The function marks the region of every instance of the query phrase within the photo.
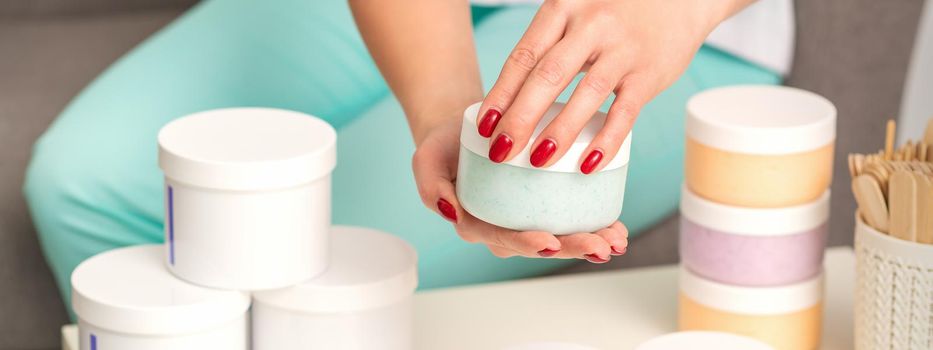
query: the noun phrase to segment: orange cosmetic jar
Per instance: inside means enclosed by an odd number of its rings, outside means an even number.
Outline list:
[[[711,201],[734,206],[761,208],[793,206],[811,202],[819,198],[831,182],[835,131],[836,109],[830,101],[814,93],[790,87],[749,85],[711,89],[692,97],[687,104],[685,167],[686,182],[691,191]]]
[[[821,331],[823,280],[822,274],[805,282],[776,287],[742,287],[723,284],[707,280],[682,267],[680,274],[679,317],[679,328],[684,331],[689,330],[715,331],[733,333],[755,338],[771,345],[777,350],[814,350],[818,348]]]

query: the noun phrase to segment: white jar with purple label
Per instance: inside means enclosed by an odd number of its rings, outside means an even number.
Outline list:
[[[169,269],[178,277],[196,284],[223,289],[252,290],[280,288],[308,280],[325,269],[328,256],[327,245],[330,222],[331,172],[336,164],[336,131],[323,120],[298,112],[264,108],[230,108],[197,113],[169,122],[159,133],[159,164],[165,175],[165,258]]]
[[[413,348],[413,294],[417,285],[417,257],[414,249],[402,239],[387,233],[359,227],[335,226],[332,231],[332,250],[328,270],[309,281],[283,289],[255,292],[252,310],[252,350],[293,350],[316,349],[366,350],[370,349],[391,350],[409,350]]]
[[[178,279],[165,269],[163,261],[163,247],[159,245],[143,245],[117,249],[99,254],[84,261],[72,273],[72,303],[78,319],[80,350],[199,350],[208,349],[249,350],[249,318],[250,296],[243,292],[219,290],[194,285]]]
[[[717,282],[742,286],[774,286],[800,282],[812,278],[820,273],[828,231],[827,227],[830,194],[827,189],[817,200],[801,205],[779,208],[747,208],[730,206],[713,202],[700,197],[684,186],[681,199],[680,253],[683,264],[693,272],[703,277]]]

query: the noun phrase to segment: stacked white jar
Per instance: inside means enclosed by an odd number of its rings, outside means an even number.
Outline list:
[[[408,350],[412,348],[412,297],[417,284],[416,257],[414,249],[397,237],[370,229],[335,226],[332,232],[331,266],[320,276],[302,284],[283,289],[254,293],[253,316],[253,350],[341,349],[346,350],[380,349],[385,350]]]
[[[81,350],[130,349],[239,349],[260,348],[259,343],[250,345],[250,327],[257,336],[257,342],[272,339],[272,349],[289,349],[304,346],[351,349],[374,348],[373,344],[394,344],[386,349],[409,349],[411,341],[411,297],[417,284],[416,255],[407,243],[389,234],[360,228],[330,228],[330,174],[336,163],[336,132],[326,122],[303,113],[265,108],[231,108],[197,113],[168,123],[159,134],[159,163],[165,174],[165,245],[124,248],[99,254],[82,263],[72,275],[74,307],[79,320]],[[249,320],[250,292],[256,293],[254,321]],[[359,343],[361,333],[369,342]]]
[[[157,350],[168,349],[191,350],[216,349],[243,350],[249,349],[248,341],[250,296],[243,292],[218,290],[189,284],[172,276],[162,263],[163,247],[159,245],[144,245],[113,250],[99,254],[81,263],[72,274],[73,306],[79,320],[80,346],[82,350],[130,349],[139,350]]]
[[[827,232],[836,110],[829,100],[807,91],[779,86],[737,86],[709,90],[691,98],[687,106],[685,178],[681,204],[681,259],[683,266],[681,282],[680,329],[731,332],[758,338],[779,350],[817,349],[819,343],[822,293],[822,261]]]
[[[301,113],[274,109],[237,108],[207,111],[183,117],[166,125],[159,133],[159,163],[165,174],[166,208],[165,225],[167,266],[178,277],[193,283],[216,288],[244,290],[256,290],[285,287],[310,279],[326,268],[328,231],[330,224],[330,174],[336,164],[336,131],[324,121]]]

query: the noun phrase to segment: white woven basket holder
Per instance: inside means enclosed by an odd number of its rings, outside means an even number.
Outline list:
[[[933,350],[933,246],[901,240],[878,232],[857,219],[855,245],[857,264],[857,280],[855,295],[855,350]]]

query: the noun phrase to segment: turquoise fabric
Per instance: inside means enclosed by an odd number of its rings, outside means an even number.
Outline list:
[[[163,241],[162,175],[156,164],[158,128],[171,120],[196,111],[230,106],[266,106],[302,111],[325,119],[338,129],[338,165],[333,176],[333,223],[369,226],[397,234],[412,243],[420,254],[421,289],[508,279],[544,273],[568,261],[523,258],[497,259],[480,246],[462,242],[447,222],[421,205],[411,174],[410,159],[414,149],[400,106],[389,94],[354,27],[345,0],[226,1],[204,1],[118,61],[77,96],[36,144],[25,184],[25,191],[43,248],[67,304],[70,299],[69,273],[83,260],[99,252],[123,246]],[[636,234],[676,210],[682,170],[684,105],[688,97],[705,88],[738,83],[779,83],[777,75],[705,46],[680,80],[645,107],[636,127],[623,220]],[[475,31],[484,84],[491,87],[502,63],[536,11],[534,7],[519,6],[490,11],[485,8]]]

